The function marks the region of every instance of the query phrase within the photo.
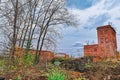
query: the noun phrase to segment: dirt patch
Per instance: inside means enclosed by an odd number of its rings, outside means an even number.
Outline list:
[[[28,79],[26,80],[30,79],[34,79],[33,80],[37,78],[41,77],[42,74],[41,74],[40,70],[38,70],[34,67],[25,67],[27,68],[23,67],[25,68],[19,68],[12,72],[8,72],[5,76],[5,77],[7,80],[12,79],[18,79],[16,78],[20,77],[24,80]]]

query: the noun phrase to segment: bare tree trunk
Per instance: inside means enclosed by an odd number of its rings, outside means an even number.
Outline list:
[[[18,46],[21,47],[22,42],[23,40],[22,39],[25,32],[27,20],[27,15],[28,17],[29,12],[28,12],[25,19],[24,24],[24,26],[21,32],[21,33]]]
[[[32,31],[31,35],[30,40],[32,40],[34,33],[35,30],[37,26],[39,19],[42,14],[40,14],[43,4],[44,0],[42,0],[42,4],[38,13],[37,19],[36,20],[35,25]]]
[[[36,55],[35,60],[35,64],[38,64],[39,62],[39,61],[41,50],[39,50],[40,44],[41,36],[43,35],[45,27],[44,29],[44,26],[45,22],[48,12],[49,9],[53,1],[54,0],[52,0],[48,6],[48,7],[45,13],[44,19],[42,23],[41,30],[41,32],[40,32],[37,44]],[[38,52],[39,51],[39,54]]]
[[[39,0],[37,0],[35,1],[34,5],[30,2],[30,12],[29,13],[30,13],[30,16],[29,16],[29,22],[28,23],[29,24],[25,32],[25,31],[24,38],[23,38],[23,41],[21,47],[23,47],[24,46],[25,38],[28,31],[28,28],[30,30],[28,35],[28,38],[27,41],[30,43],[29,45],[27,44],[28,47],[30,48],[30,45],[31,45],[31,32],[32,32],[32,28],[34,23],[35,15],[36,13],[35,13],[36,12],[36,7],[37,7],[38,3]],[[30,29],[29,28],[30,28]]]
[[[18,0],[16,0],[15,11],[14,15],[14,19],[13,32],[13,38],[12,42],[13,40],[12,53],[11,58],[14,63],[14,57],[16,44],[17,36],[16,32],[17,34],[17,22],[18,10]]]
[[[43,34],[42,32],[43,36],[41,42],[40,49],[37,45],[37,48],[39,48],[39,51],[37,63],[38,64],[40,60],[40,56],[42,49],[44,43],[45,37],[47,33],[50,21],[53,15],[58,8],[54,9],[56,10],[53,10],[52,14],[50,15],[49,19],[46,24],[43,30]],[[40,36],[38,41],[39,41],[40,44],[40,38],[41,38]],[[42,35],[41,34],[41,36],[42,36]]]
[[[29,24],[30,20],[29,19],[28,25],[26,29],[24,34],[23,39],[21,46],[21,48],[23,48],[25,40],[26,40],[26,37],[29,27],[30,22]]]

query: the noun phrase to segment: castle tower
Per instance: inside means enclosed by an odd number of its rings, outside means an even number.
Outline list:
[[[115,57],[115,53],[117,52],[117,46],[116,33],[115,29],[109,25],[104,25],[106,26],[101,26],[97,28],[98,43],[99,44],[85,45],[84,46],[84,56],[93,56],[94,57],[94,61],[98,61],[99,57],[101,59],[108,57],[106,58],[111,58]],[[98,56],[98,60],[97,58]]]
[[[97,28],[98,42],[98,53],[100,57],[114,57],[114,53],[116,53],[117,49],[116,33],[116,30],[115,32],[114,28],[109,25],[104,25],[106,26],[101,26]]]

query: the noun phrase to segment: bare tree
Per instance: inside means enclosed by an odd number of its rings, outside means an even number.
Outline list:
[[[23,34],[22,30],[24,29],[24,25],[27,24],[27,20],[25,20],[29,18],[26,17],[28,13],[25,12],[25,7],[24,9],[25,5],[30,1],[26,2],[22,0],[5,0],[1,2],[0,7],[0,11],[1,19],[0,17],[1,23],[1,27],[0,25],[2,32],[3,30],[3,32],[5,36],[4,38],[9,40],[5,42],[8,43],[6,42],[11,43],[10,49],[11,56],[10,56],[13,61],[14,61],[14,59],[15,47],[18,46],[18,41],[20,44],[20,35],[23,35],[22,32]]]
[[[25,48],[24,44],[25,45],[30,49],[32,44],[36,43],[36,54],[35,63],[38,63],[40,58],[41,51],[43,48],[50,49],[53,47],[56,47],[56,42],[59,37],[60,39],[60,32],[59,32],[61,28],[59,27],[66,25],[70,25],[75,26],[75,24],[74,20],[72,16],[69,12],[65,6],[65,0],[6,0],[0,4],[0,12],[1,20],[4,22],[1,22],[2,31],[4,32],[5,30],[5,35],[7,35],[7,39],[12,43],[11,50],[12,48],[12,53],[11,58],[14,59],[14,54],[15,48],[16,46],[20,47]],[[7,34],[6,31],[9,30],[9,31]]]
[[[6,24],[8,25],[4,25],[4,27],[9,26],[8,29],[8,30],[12,28],[12,32],[10,32],[10,34],[8,34],[9,37],[12,33],[12,46],[11,50],[12,48],[11,54],[11,58],[14,62],[14,54],[15,48],[17,37],[17,31],[19,30],[18,25],[18,13],[19,15],[18,11],[19,13],[18,8],[18,2],[19,4],[18,0],[14,1],[13,0],[9,1],[5,0],[7,2],[2,2],[4,3],[0,5],[2,6],[0,9],[2,12],[1,13],[3,17],[4,18],[1,18],[5,20],[5,24]],[[7,4],[11,2],[11,5]]]
[[[61,24],[73,25],[75,23],[71,21],[73,20],[71,16],[71,14],[70,16],[67,10],[64,5],[65,5],[65,2],[62,0],[50,0],[48,1],[49,5],[48,3],[46,8],[46,6],[44,7],[45,9],[44,8],[45,15],[43,15],[43,20],[40,26],[40,29],[41,31],[39,35],[37,46],[37,52],[36,53],[38,56],[38,62],[39,62],[40,53],[44,44],[45,38],[49,38],[48,37],[47,35],[53,32],[57,32],[58,31],[53,31],[49,32],[49,29],[52,28],[56,27],[56,29],[58,25]],[[53,37],[51,35],[51,38],[50,38],[52,42],[55,41]],[[38,50],[40,50],[39,53],[38,55],[38,52],[37,54]]]

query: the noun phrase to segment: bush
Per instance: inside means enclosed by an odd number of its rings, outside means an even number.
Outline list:
[[[55,68],[51,70],[50,70],[47,76],[48,78],[48,80],[65,80],[66,78],[66,76],[64,72],[63,71],[56,68]]]
[[[29,53],[30,48],[31,44],[31,40],[28,39],[25,51],[24,56],[22,62],[23,60],[23,64],[28,66],[33,65],[34,57],[31,53]]]
[[[85,63],[85,67],[87,68],[91,68],[92,67],[90,63]]]
[[[32,54],[28,53],[24,55],[23,60],[23,64],[28,66],[33,65],[34,57]]]
[[[53,58],[51,62],[53,63],[56,62],[56,61],[61,62],[65,61],[65,58]]]

